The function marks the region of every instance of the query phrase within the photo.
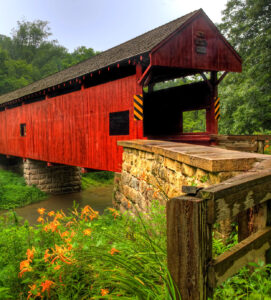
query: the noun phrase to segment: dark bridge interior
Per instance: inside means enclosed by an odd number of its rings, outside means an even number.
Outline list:
[[[181,135],[183,132],[183,112],[188,111],[204,109],[207,111],[210,107],[210,90],[208,86],[205,82],[198,82],[157,91],[146,93],[144,95],[144,135],[153,137],[164,136],[162,135],[168,136]]]

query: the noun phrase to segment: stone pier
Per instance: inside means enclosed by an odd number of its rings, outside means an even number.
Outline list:
[[[47,166],[46,162],[29,159],[26,159],[23,163],[23,174],[27,184],[37,186],[41,190],[49,193],[56,194],[69,193],[73,192],[77,192],[81,190],[81,173],[80,168],[72,166],[63,165],[59,165]]]

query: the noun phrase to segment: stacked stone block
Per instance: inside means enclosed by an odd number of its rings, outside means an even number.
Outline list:
[[[238,174],[240,172],[210,172],[172,159],[159,154],[131,148],[124,148],[123,159],[122,172],[115,175],[114,202],[115,206],[122,211],[129,209],[135,211],[147,211],[153,199],[157,199],[161,204],[165,204],[168,199],[174,197],[182,195],[182,185],[194,185],[200,187],[205,187],[219,183]]]
[[[28,185],[33,185],[37,186],[41,190],[50,193],[55,194],[59,194],[66,193],[77,192],[81,190],[81,172],[80,168],[76,167],[63,165],[59,165],[47,166],[46,162],[29,159],[26,159],[23,163],[24,177]]]

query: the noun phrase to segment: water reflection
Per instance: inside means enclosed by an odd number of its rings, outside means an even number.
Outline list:
[[[52,210],[56,211],[62,209],[67,214],[72,208],[75,201],[79,207],[83,207],[86,205],[90,205],[93,209],[102,213],[107,206],[112,206],[112,201],[113,185],[111,186],[99,187],[91,188],[78,193],[67,194],[61,195],[52,195],[47,199],[41,202],[28,205],[24,207],[15,209],[17,214],[23,218],[28,220],[31,225],[34,225],[39,215],[37,209],[41,207],[45,208],[47,212]]]

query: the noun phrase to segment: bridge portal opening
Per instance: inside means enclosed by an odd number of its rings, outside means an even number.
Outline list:
[[[209,87],[204,81],[196,82],[154,91],[149,91],[144,94],[144,118],[143,122],[144,128],[144,135],[150,138],[168,139],[171,138],[183,137],[190,134],[206,134],[208,109],[210,111],[210,103],[211,93]]]

